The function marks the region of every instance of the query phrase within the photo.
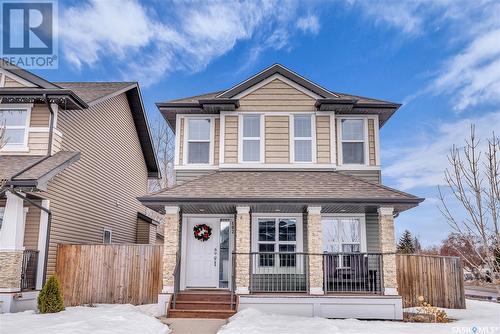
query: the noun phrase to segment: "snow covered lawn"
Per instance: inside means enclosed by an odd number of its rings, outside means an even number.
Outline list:
[[[110,334],[142,333],[147,334],[166,334],[170,332],[169,328],[163,324],[150,313],[150,310],[157,310],[156,303],[153,308],[146,305],[137,307],[132,305],[113,305],[103,304],[96,307],[68,307],[65,311],[54,314],[37,314],[33,311],[29,311],[18,313],[4,314],[0,314],[0,333],[5,334],[15,333],[18,334],[39,334],[43,333],[60,334],[72,333],[79,334],[81,333]]]
[[[229,323],[220,329],[218,334],[281,334],[304,334],[308,333],[319,334],[351,333],[386,334],[402,334],[406,333],[415,334],[493,334],[500,333],[500,304],[480,301],[467,300],[467,310],[446,310],[450,318],[457,320],[452,323],[441,324],[408,323],[389,321],[362,321],[353,319],[339,320],[333,320],[318,318],[306,318],[302,317],[265,314],[251,309],[243,310],[231,318]]]

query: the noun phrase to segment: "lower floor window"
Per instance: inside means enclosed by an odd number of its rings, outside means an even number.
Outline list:
[[[294,267],[296,263],[297,231],[297,220],[294,218],[259,218],[257,224],[258,222],[258,248],[259,256],[258,261],[260,267],[273,267],[277,265],[281,267]]]
[[[360,234],[360,218],[353,218],[347,217],[345,218],[334,218],[324,219],[322,224],[323,230],[323,239],[324,251],[336,253],[341,252],[345,253],[360,252],[361,239]]]

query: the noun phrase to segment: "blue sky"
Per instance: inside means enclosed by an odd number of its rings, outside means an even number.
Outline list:
[[[420,207],[401,214],[397,221],[398,236],[406,227],[417,234],[425,245],[439,243],[450,230],[437,209],[436,187],[442,183],[448,149],[454,144],[462,144],[471,123],[475,123],[480,137],[486,138],[493,130],[500,131],[500,2],[496,1],[364,1],[348,0],[344,1],[184,2],[110,0],[106,1],[59,1],[59,69],[36,71],[50,80],[85,81],[120,80],[139,81],[151,121],[158,118],[155,102],[227,88],[274,63],[280,63],[331,90],[405,103],[396,115],[381,130],[383,183],[428,198]]]

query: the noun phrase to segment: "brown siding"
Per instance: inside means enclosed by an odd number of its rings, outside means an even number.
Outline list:
[[[220,144],[220,119],[216,118],[214,120],[214,165],[218,165],[219,164]]]
[[[64,135],[63,149],[81,151],[81,158],[53,180],[49,185],[46,197],[51,200],[50,206],[53,214],[48,265],[48,274],[52,273],[55,267],[56,245],[60,243],[101,243],[104,227],[112,229],[112,242],[117,243],[135,243],[137,212],[144,209],[136,198],[147,193],[147,170],[126,96],[122,94],[84,110],[76,110],[59,113],[59,126]]]
[[[316,116],[316,129],[317,151],[317,163],[323,164],[329,164],[330,162],[331,149],[330,144],[330,116]]]
[[[289,116],[265,116],[265,163],[289,163]]]
[[[369,164],[372,165],[376,165],[376,156],[375,135],[375,131],[374,120],[372,119],[368,119],[368,133],[369,153]]]
[[[38,241],[40,220],[41,210],[33,205],[28,205],[28,211],[26,217],[25,229],[24,240],[24,247],[29,250],[36,250],[38,247]]]
[[[315,111],[315,99],[309,96],[278,79],[276,79],[259,88],[253,92],[241,98],[240,103],[239,111]]]
[[[156,226],[145,221],[141,219],[137,219],[137,229],[136,242],[139,244],[150,244],[154,245],[156,242]]]
[[[224,162],[226,163],[238,163],[238,116],[225,116],[225,133]]]

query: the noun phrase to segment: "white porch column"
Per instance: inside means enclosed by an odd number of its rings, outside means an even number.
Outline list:
[[[250,244],[251,240],[250,217],[250,207],[246,206],[241,206],[236,208],[237,212],[236,221],[235,250],[236,255],[236,266],[235,270],[236,278],[236,294],[249,294],[250,276],[250,254],[251,246]]]
[[[38,239],[38,246],[37,248],[39,252],[38,255],[37,273],[36,290],[41,290],[43,286],[43,277],[45,260],[46,250],[46,240],[48,236],[48,224],[49,216],[47,212],[41,210],[40,219]],[[49,209],[50,207],[50,200],[42,200],[41,204],[44,208]]]
[[[378,209],[379,217],[379,247],[382,254],[382,260],[383,266],[382,270],[383,278],[383,290],[385,295],[398,295],[397,277],[396,268],[396,248],[394,226],[393,207],[381,207]]]
[[[310,206],[306,209],[308,213],[307,218],[307,231],[308,253],[310,253],[309,258],[308,274],[309,276],[309,294],[319,295],[324,294],[323,281],[324,274],[323,271],[323,260],[322,256],[323,250],[323,240],[321,220],[321,207],[316,207]]]
[[[171,294],[174,293],[174,275],[176,264],[177,254],[180,250],[179,246],[180,244],[179,236],[180,226],[180,208],[177,206],[169,206],[165,208],[164,226],[165,230],[164,234],[163,265],[163,287],[162,292],[158,297],[158,304],[159,310],[162,315],[166,314],[170,300]]]
[[[8,191],[6,193],[7,199],[3,219],[2,228],[0,231],[0,269],[0,292],[13,292],[20,291],[21,275],[23,254],[24,232],[24,220],[23,199]]]

